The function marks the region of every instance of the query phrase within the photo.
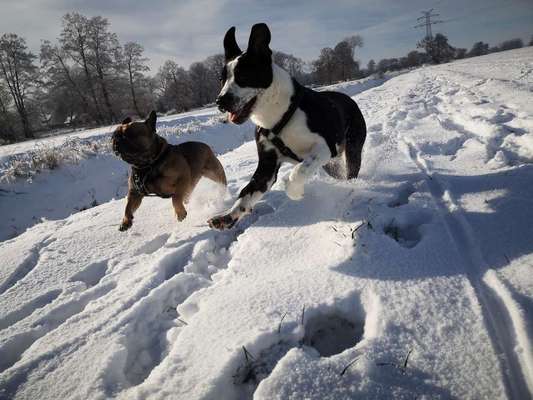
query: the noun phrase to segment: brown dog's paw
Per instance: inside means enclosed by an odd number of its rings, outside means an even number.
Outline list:
[[[182,221],[186,218],[187,214],[188,213],[184,210],[179,212],[176,213],[177,220],[181,222]]]
[[[123,231],[121,232],[128,230],[132,225],[132,221],[123,221],[119,227],[119,231]]]
[[[233,228],[231,227],[238,221],[229,214],[226,215],[218,216],[212,218],[207,221],[209,226],[213,229],[221,230]]]

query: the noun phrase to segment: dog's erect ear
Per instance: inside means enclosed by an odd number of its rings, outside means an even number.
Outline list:
[[[231,27],[226,33],[223,42],[226,62],[232,60],[242,54],[242,52],[238,45],[236,41],[235,34],[235,27]]]
[[[271,39],[271,35],[270,31],[268,27],[265,23],[258,23],[253,26],[251,32],[249,40],[247,52],[255,55],[271,57],[272,52],[269,47]]]
[[[152,110],[149,115],[147,119],[145,121],[146,125],[150,128],[152,132],[155,132],[156,128],[156,124],[157,116],[155,111],[153,110]]]
[[[124,125],[124,124],[128,124],[132,122],[132,119],[130,117],[127,117],[120,123]]]

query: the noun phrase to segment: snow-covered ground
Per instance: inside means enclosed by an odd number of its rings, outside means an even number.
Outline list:
[[[357,82],[337,86],[355,97],[366,118],[369,130],[360,179],[341,183],[320,172],[307,186],[303,201],[289,201],[283,190],[289,166],[282,167],[278,182],[248,218],[230,232],[211,231],[204,221],[229,205],[256,168],[256,151],[250,125],[240,127],[219,123],[214,110],[162,120],[157,128],[168,137],[188,124],[196,124],[173,142],[190,139],[209,142],[219,154],[228,176],[230,196],[220,200],[212,184],[202,180],[189,205],[187,220],[177,223],[169,200],[145,198],[129,232],[117,232],[124,206],[123,194],[127,168],[107,153],[33,176],[31,183],[22,180],[2,185],[0,204],[3,238],[8,236],[4,221],[11,221],[19,230],[33,224],[27,215],[52,219],[38,222],[21,235],[0,243],[0,398],[41,399],[161,399],[437,399],[529,399],[533,392],[533,272],[533,51],[532,47],[418,70],[395,77],[374,88]],[[86,200],[75,197],[90,189],[100,205],[68,216]],[[1,150],[3,158],[34,150],[30,146]],[[79,140],[108,140],[107,131],[99,130]]]

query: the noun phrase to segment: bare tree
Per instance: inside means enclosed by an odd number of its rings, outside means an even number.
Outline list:
[[[318,59],[313,62],[313,73],[316,82],[324,84],[333,82],[336,58],[334,50],[330,48],[323,48]]]
[[[120,68],[120,46],[117,36],[109,31],[109,24],[108,20],[99,16],[91,18],[88,22],[88,36],[87,44],[90,54],[88,61],[96,71],[96,75],[103,94],[104,101],[108,114],[108,122],[116,122],[117,118],[111,102],[107,79],[111,75],[114,68]]]
[[[520,48],[524,47],[522,39],[518,38],[514,38],[514,39],[507,40],[501,43],[499,46],[500,51],[502,51]]]
[[[359,47],[363,47],[364,43],[364,42],[363,38],[359,35],[353,35],[348,37],[342,40],[345,42],[347,42],[352,49],[352,51],[355,51],[355,48]],[[354,56],[353,52],[352,54],[352,58]]]
[[[174,107],[178,111],[186,111],[191,108],[193,104],[192,99],[192,89],[190,83],[189,77],[186,70],[173,61],[167,60],[160,69],[158,73],[158,78],[160,85],[163,99],[162,100],[167,107]]]
[[[471,49],[468,53],[468,57],[472,57],[484,55],[489,53],[489,44],[488,44],[481,41],[474,43],[474,44]]]
[[[341,80],[345,80],[354,78],[360,76],[359,68],[359,64],[354,58],[355,48],[362,46],[363,40],[358,34],[347,38],[337,43],[334,49],[328,48],[323,48],[318,59],[312,63],[313,74],[317,83],[330,83]]]
[[[428,61],[428,58],[426,54],[413,50],[408,53],[406,57],[405,63],[405,67],[410,68],[419,66],[423,64]]]
[[[431,59],[433,63],[437,64],[450,61],[454,56],[455,50],[448,42],[448,38],[444,35],[440,33],[437,33],[434,38],[427,37],[417,44],[417,47],[424,48],[426,52]]]
[[[64,84],[69,85],[71,89],[69,93],[75,94],[81,104],[83,113],[89,114],[91,111],[89,101],[84,91],[82,90],[81,83],[76,74],[72,71],[72,67],[68,63],[68,54],[63,49],[56,45],[54,45],[49,41],[44,40],[41,46],[40,57],[42,74],[47,80],[51,86],[59,87]],[[70,120],[72,120],[74,110],[70,109]]]
[[[0,80],[0,139],[6,140],[9,142],[16,141],[16,133],[11,120],[11,114],[9,108],[11,101],[10,95],[7,89],[4,87],[2,82]]]
[[[24,39],[13,33],[3,35],[0,39],[0,68],[1,76],[11,95],[21,122],[24,135],[27,138],[34,138],[29,119],[27,108],[28,93],[34,82],[36,68],[33,62],[36,57],[28,50]]]
[[[466,57],[467,53],[467,49],[465,48],[455,48],[455,52],[454,57],[456,59],[462,59]]]
[[[140,44],[133,42],[129,42],[124,45],[123,53],[127,71],[133,106],[137,115],[142,117],[144,115],[141,111],[138,104],[135,87],[143,77],[143,73],[149,70],[149,68],[146,64],[149,58],[143,57],[144,48]]]
[[[215,99],[217,95],[220,90],[220,82],[221,74],[223,67],[225,63],[225,58],[223,54],[216,54],[206,58],[203,63],[208,70],[209,75],[210,89],[213,94],[213,99]]]
[[[94,82],[94,74],[91,69],[89,62],[90,53],[89,42],[89,20],[84,16],[78,13],[67,13],[63,18],[63,27],[60,36],[60,43],[63,50],[75,63],[81,67],[85,75],[86,85],[91,97],[97,122],[102,123],[105,121],[100,107]]]
[[[189,77],[191,85],[194,88],[193,93],[193,106],[199,106],[204,105],[214,101],[217,93],[213,93],[212,88],[211,76],[207,67],[201,62],[194,62],[189,69]]]
[[[368,62],[367,67],[367,71],[368,75],[370,75],[374,73],[376,69],[376,64],[374,60],[372,59]]]
[[[287,71],[292,76],[299,80],[302,78],[303,72],[303,68],[304,64],[303,60],[297,57],[292,54],[285,53],[280,51],[273,51],[273,59],[274,63],[278,65]]]
[[[353,47],[346,41],[341,41],[336,45],[334,49],[336,73],[335,80],[345,80],[353,78],[358,74],[359,68],[358,63],[354,60],[353,56],[354,52]]]

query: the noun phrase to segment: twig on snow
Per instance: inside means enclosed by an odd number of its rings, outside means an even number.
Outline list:
[[[408,361],[413,349],[410,349],[407,354],[403,363],[403,364],[400,365],[396,363],[392,362],[378,362],[377,361],[376,366],[392,366],[399,369],[403,375],[404,374],[405,374],[407,369]]]
[[[246,361],[247,364],[251,363],[250,362],[250,358],[251,360],[255,360],[255,359],[252,355],[246,348],[247,347],[243,346],[242,347]]]
[[[287,314],[287,312],[285,312],[281,318],[278,326],[278,334],[280,334],[281,330],[282,323]]]
[[[340,376],[343,376],[352,365],[355,364],[356,360],[357,362],[359,358],[358,357],[356,358],[352,361],[344,368],[340,374]]]
[[[352,230],[351,235],[352,239],[355,239],[355,235],[358,230],[363,226],[365,225],[365,221],[362,221],[361,224],[356,227]]]
[[[404,362],[402,368],[402,373],[405,374],[407,367],[409,358],[413,350],[414,349],[410,349],[407,354]]]

